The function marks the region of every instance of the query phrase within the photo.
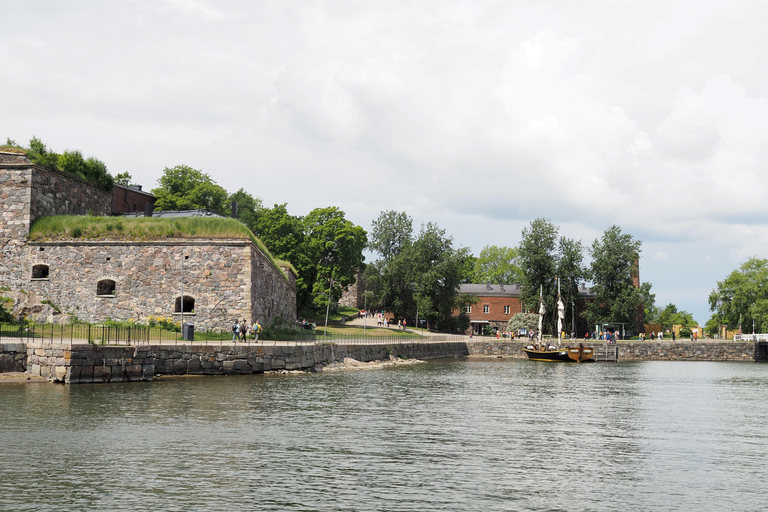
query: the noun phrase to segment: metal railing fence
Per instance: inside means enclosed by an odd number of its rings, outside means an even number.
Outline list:
[[[394,330],[386,335],[356,334],[338,334],[329,332],[324,336],[322,331],[317,331],[283,334],[271,337],[262,335],[257,341],[253,335],[249,335],[246,340],[233,340],[233,333],[228,330],[195,332],[193,341],[184,340],[181,333],[155,328],[140,326],[127,327],[110,325],[72,324],[61,325],[26,323],[21,324],[7,323],[0,323],[0,344],[4,341],[17,341],[56,344],[88,343],[100,345],[132,346],[157,344],[164,345],[233,345],[261,344],[276,345],[283,343],[306,344],[392,344],[413,343],[458,342],[466,341],[468,337],[460,335],[434,335],[426,336]]]

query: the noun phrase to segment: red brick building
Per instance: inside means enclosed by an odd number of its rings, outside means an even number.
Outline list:
[[[479,300],[474,304],[466,304],[465,313],[469,316],[472,332],[478,335],[482,333],[485,326],[489,326],[493,329],[503,330],[514,314],[522,312],[522,304],[520,298],[520,284],[509,285],[491,284],[461,284],[459,293],[474,295]]]
[[[466,304],[465,313],[469,316],[472,332],[477,335],[482,334],[485,326],[489,326],[493,330],[505,330],[508,322],[515,314],[522,312],[522,303],[520,297],[521,289],[519,284],[506,285],[494,284],[462,284],[459,293],[473,295],[479,300],[474,304]],[[588,328],[580,318],[583,308],[583,301],[595,298],[586,287],[580,287],[579,292],[580,300],[577,301],[575,314],[576,318],[576,327],[578,332],[582,332]],[[571,318],[568,314],[566,318]]]
[[[148,207],[150,212],[154,209],[155,197],[153,194],[143,191],[141,185],[133,185],[127,186],[115,184],[113,189],[112,208],[112,214],[119,214],[130,213],[143,214]]]

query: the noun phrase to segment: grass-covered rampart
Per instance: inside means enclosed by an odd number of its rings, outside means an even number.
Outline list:
[[[150,241],[174,239],[226,239],[249,240],[257,246],[279,271],[282,262],[272,257],[265,245],[241,222],[235,219],[216,217],[182,217],[176,218],[142,217],[53,216],[37,219],[30,229],[29,240],[41,242],[70,240],[97,241]],[[289,263],[289,267],[296,275],[296,271]]]

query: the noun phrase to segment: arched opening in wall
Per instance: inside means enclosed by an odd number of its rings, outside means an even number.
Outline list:
[[[99,296],[114,296],[115,292],[116,284],[114,280],[106,279],[98,281],[97,286],[96,294]]]
[[[175,298],[175,313],[193,313],[195,308],[195,299],[190,296],[184,296],[183,305],[183,311],[182,308],[182,301],[180,297]]]
[[[32,279],[45,279],[49,278],[49,266],[44,264],[33,265],[32,272]]]

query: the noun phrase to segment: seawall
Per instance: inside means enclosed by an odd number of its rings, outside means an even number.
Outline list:
[[[753,342],[708,341],[704,342],[662,342],[621,342],[617,344],[619,355],[619,361],[646,360],[651,361],[667,360],[696,361],[749,361],[764,360],[768,359],[768,351],[765,359],[760,358],[756,348],[757,344]],[[522,349],[529,343],[522,341],[518,342],[514,341],[507,342],[497,341],[473,341],[467,343],[468,351],[471,356],[496,356],[518,358],[527,358]],[[587,343],[593,347],[598,343]]]
[[[267,344],[233,345],[194,345],[172,346],[167,345],[121,346],[102,346],[86,344],[30,344],[26,346],[26,370],[29,374],[68,384],[118,382],[151,380],[157,375],[227,375],[250,374],[278,370],[318,370],[329,364],[343,362],[346,357],[364,362],[388,359],[390,355],[403,358],[432,359],[468,355],[466,344],[459,342],[406,343],[384,344],[345,344],[329,343],[309,344],[283,343]]]
[[[314,343],[272,342],[243,345],[169,345],[105,346],[86,344],[0,343],[0,372],[25,371],[32,376],[41,376],[51,381],[73,384],[151,380],[160,375],[226,375],[249,374],[280,370],[316,371],[326,365],[343,362],[346,357],[365,362],[387,359],[391,356],[424,360],[465,356],[527,358],[522,351],[527,342],[481,341],[483,340],[405,343]],[[768,361],[768,342],[642,342],[644,343],[618,343],[620,361],[654,360],[701,361]]]

